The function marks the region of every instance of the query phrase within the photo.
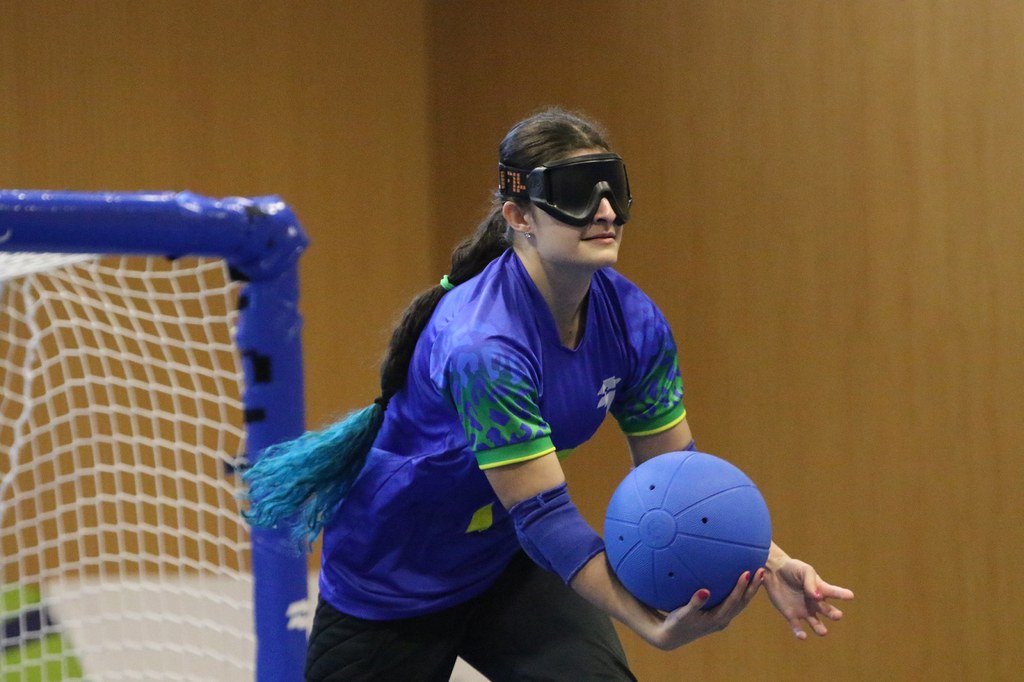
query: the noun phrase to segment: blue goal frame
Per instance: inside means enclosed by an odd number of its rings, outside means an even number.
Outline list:
[[[232,277],[242,282],[236,338],[244,371],[243,399],[247,436],[247,456],[251,461],[270,445],[302,435],[305,424],[298,261],[309,241],[291,210],[278,196],[214,199],[187,192],[149,192],[105,193],[0,190],[0,251],[221,258],[227,263]],[[289,627],[289,607],[308,598],[306,557],[297,554],[288,529],[252,529],[251,535],[256,641],[256,681],[261,682],[301,681],[306,644],[305,628]]]

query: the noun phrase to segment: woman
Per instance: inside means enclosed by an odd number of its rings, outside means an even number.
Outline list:
[[[624,165],[592,122],[553,108],[516,124],[500,144],[500,184],[492,211],[473,236],[454,250],[450,275],[414,300],[398,324],[381,367],[381,395],[372,405],[325,430],[272,449],[249,473],[252,523],[272,526],[301,510],[306,541],[324,531],[319,603],[310,640],[306,671],[307,680],[447,680],[458,655],[493,680],[554,679],[633,679],[609,616],[617,618],[654,646],[667,651],[725,627],[750,601],[762,585],[801,639],[804,621],[820,636],[826,633],[822,620],[842,617],[827,598],[850,599],[852,592],[823,582],[809,565],[792,559],[773,544],[766,567],[738,577],[732,593],[714,610],[700,609],[711,595],[700,589],[686,605],[667,615],[641,604],[626,591],[608,567],[600,537],[586,524],[569,498],[559,456],[589,440],[609,411],[620,422],[636,465],[663,452],[694,448],[685,412],[675,343],[664,317],[650,299],[613,270],[631,202]]]

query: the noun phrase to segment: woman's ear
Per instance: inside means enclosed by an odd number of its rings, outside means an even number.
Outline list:
[[[524,234],[529,233],[532,229],[528,215],[518,204],[512,201],[505,201],[502,207],[502,214],[505,220],[511,229],[517,232]]]

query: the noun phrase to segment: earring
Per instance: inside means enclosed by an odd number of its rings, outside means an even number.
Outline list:
[[[530,232],[525,232],[524,235],[526,239],[533,239],[534,237],[534,235]]]

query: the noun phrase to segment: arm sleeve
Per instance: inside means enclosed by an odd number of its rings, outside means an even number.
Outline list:
[[[564,481],[559,485],[518,503],[511,508],[510,513],[517,535],[524,552],[541,567],[559,575],[567,585],[588,561],[606,548],[602,538],[594,532],[582,517],[568,495],[567,485]]]

